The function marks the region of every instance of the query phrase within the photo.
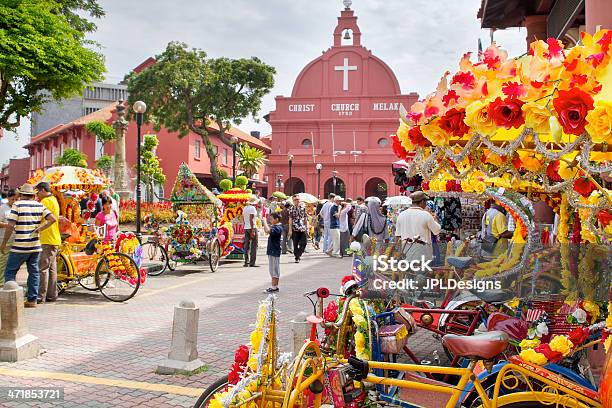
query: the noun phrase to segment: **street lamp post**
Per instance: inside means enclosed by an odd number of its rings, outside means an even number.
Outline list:
[[[321,163],[317,163],[316,165],[317,175],[317,198],[321,199],[320,198],[320,180],[322,165]]]
[[[133,109],[136,114],[137,134],[137,167],[136,190],[136,235],[140,240],[141,236],[141,126],[143,122],[143,116],[147,107],[143,101],[136,101],[133,106]]]
[[[232,180],[234,185],[235,185],[236,177],[236,154],[238,139],[235,135],[229,140],[231,140],[232,148]]]
[[[289,193],[292,197],[293,193],[293,189],[292,170],[292,162],[294,157],[292,154],[288,154],[289,174],[289,178],[288,180],[290,184],[289,187]]]
[[[338,172],[334,170],[332,173],[333,177],[333,190],[334,194],[337,194],[337,174]]]

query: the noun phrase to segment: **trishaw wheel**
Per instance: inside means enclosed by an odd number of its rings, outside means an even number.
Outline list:
[[[195,403],[194,408],[203,408],[207,407],[210,402],[213,398],[216,393],[225,389],[228,385],[228,375],[222,377],[217,380],[206,389],[201,395]]]
[[[83,276],[79,276],[78,278],[78,282],[81,287],[89,291],[96,291],[98,290],[98,286],[95,279],[95,276],[90,275],[87,275]]]
[[[208,255],[211,272],[215,272],[218,268],[220,262],[221,254],[221,249],[218,240],[214,239],[210,246],[210,251]]]
[[[116,253],[108,257],[103,257],[99,262],[96,268],[95,279],[100,291],[106,299],[116,302],[121,302],[126,301],[134,296],[138,290],[140,285],[140,271],[134,260],[128,255],[121,253]]]
[[[62,255],[57,257],[57,269],[58,283],[57,281],[58,296],[64,292],[67,285],[65,283],[70,281],[70,272],[66,258]],[[98,288],[94,289],[95,290]]]
[[[164,248],[156,242],[145,242],[142,246],[142,266],[146,269],[149,276],[158,276],[165,272],[168,267],[168,254]]]

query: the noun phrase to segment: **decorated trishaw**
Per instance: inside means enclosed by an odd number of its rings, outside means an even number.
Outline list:
[[[235,187],[227,190],[217,196],[223,203],[223,213],[220,230],[223,237],[223,256],[228,256],[232,254],[239,256],[244,253],[243,249],[244,233],[244,224],[242,214],[243,209],[247,202],[253,195],[244,189],[239,187]]]
[[[45,171],[38,169],[27,182],[34,185],[40,182],[48,182],[60,206],[60,215],[59,224],[62,237],[62,241],[57,260],[58,289],[59,293],[77,284],[89,291],[100,291],[107,300],[119,302],[128,300],[135,295],[147,274],[140,270],[137,261],[140,253],[138,241],[133,234],[123,234],[117,242],[104,242],[105,232],[104,227],[96,227],[91,216],[99,193],[109,186],[110,182],[103,173],[98,170],[69,166],[51,167]],[[81,214],[80,203],[83,199],[87,200],[87,209]]]
[[[231,225],[226,224],[220,225],[220,214],[222,210],[222,202],[197,180],[195,176],[186,164],[182,163],[179,169],[170,199],[176,217],[175,222],[166,227],[161,227],[148,217],[145,218],[148,225],[155,224],[152,228],[153,235],[143,245],[142,255],[143,263],[149,267],[149,275],[156,276],[161,274],[168,268],[175,269],[178,264],[207,262],[212,273],[217,270],[229,237],[232,235]]]
[[[612,407],[612,288],[611,284],[612,198],[604,183],[612,169],[612,154],[607,151],[612,139],[612,31],[602,30],[593,35],[583,34],[581,45],[566,50],[558,39],[533,42],[528,54],[512,60],[493,43],[475,64],[466,53],[456,74],[446,73],[435,92],[401,113],[401,125],[393,139],[394,152],[407,163],[407,177],[418,175],[424,179],[421,188],[432,196],[465,197],[495,204],[504,217],[509,216],[515,225],[511,238],[503,242],[470,237],[448,247],[444,267],[416,279],[450,278],[462,283],[462,288],[441,290],[445,301],[438,305],[416,298],[414,304],[403,304],[398,288],[376,292],[371,279],[389,280],[377,272],[366,255],[382,251],[403,256],[396,246],[377,248],[367,240],[353,246],[356,254],[352,275],[343,282],[340,300],[323,305],[331,292],[323,287],[305,295],[316,297],[310,337],[294,358],[278,353],[275,302],[274,297],[261,304],[249,345],[239,346],[229,374],[204,391],[196,407],[317,407],[323,405],[341,407],[395,406],[408,407]],[[450,367],[421,362],[407,350],[416,328],[432,331],[448,353]],[[555,225],[538,228],[532,202],[543,201],[557,214]],[[466,294],[479,300],[476,305],[456,299]],[[401,247],[419,244],[419,236],[401,242]],[[474,244],[473,256],[460,256]]]

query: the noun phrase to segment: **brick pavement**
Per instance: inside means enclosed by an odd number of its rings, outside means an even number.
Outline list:
[[[0,387],[7,386],[65,386],[65,401],[56,403],[24,402],[15,403],[0,401],[0,407],[75,407],[79,406],[94,407],[191,407],[195,401],[194,397],[183,395],[44,378],[28,378],[1,373],[2,368],[75,374],[107,379],[119,379],[204,389],[220,376],[225,375],[233,359],[233,352],[239,344],[246,343],[254,320],[259,301],[267,296],[262,292],[269,282],[266,260],[262,253],[259,259],[260,268],[243,268],[241,260],[224,263],[214,275],[204,264],[186,266],[158,277],[151,277],[134,298],[125,304],[108,302],[98,293],[74,289],[62,295],[59,302],[24,311],[32,334],[39,337],[45,352],[39,358],[17,363],[0,363]],[[301,293],[326,285],[336,291],[341,277],[350,272],[350,259],[331,259],[310,249],[300,264],[295,264],[290,254],[281,259],[281,291],[278,296],[279,323],[279,341],[283,350],[289,350],[290,320],[298,313],[304,311],[310,313],[310,305]],[[193,300],[200,309],[198,348],[200,357],[207,365],[207,371],[191,376],[171,376],[159,375],[154,372],[157,364],[167,355],[170,342],[173,308],[182,300]],[[430,349],[432,345],[431,336],[424,331],[410,340],[411,347],[418,351]]]

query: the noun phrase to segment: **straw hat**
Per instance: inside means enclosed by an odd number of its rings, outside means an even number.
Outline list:
[[[19,193],[23,195],[27,195],[31,196],[35,195],[35,193],[34,186],[33,186],[30,184],[23,184],[18,190]]]
[[[410,195],[410,200],[411,198],[413,204],[428,200],[430,198],[422,191],[417,191],[411,194]]]

